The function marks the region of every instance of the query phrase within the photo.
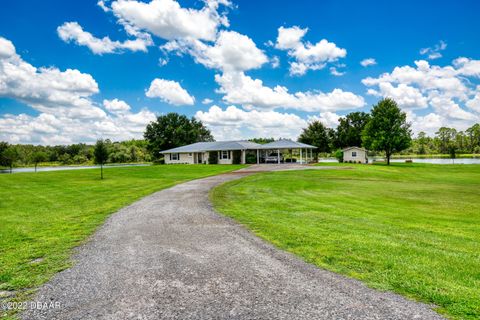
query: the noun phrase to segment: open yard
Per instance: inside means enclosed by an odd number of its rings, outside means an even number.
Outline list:
[[[480,319],[480,165],[442,165],[396,164],[389,167],[382,165],[351,165],[353,170],[295,171],[257,174],[221,185],[212,191],[211,197],[217,210],[247,226],[256,234],[279,247],[295,254],[316,265],[366,282],[369,286],[383,290],[390,290],[421,301],[438,305],[438,311],[452,318],[465,319]]]
[[[105,179],[100,181],[100,170],[96,169],[34,173],[4,174],[0,176],[0,298],[11,295],[10,299],[22,299],[34,288],[48,280],[53,274],[68,267],[71,249],[86,239],[105,219],[108,215],[142,197],[154,192],[185,181],[229,171],[240,168],[238,165],[171,165],[163,166],[112,168],[104,169]]]

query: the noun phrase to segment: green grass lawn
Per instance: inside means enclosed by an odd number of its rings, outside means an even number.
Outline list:
[[[390,290],[424,302],[436,304],[440,312],[452,318],[465,319],[480,319],[480,165],[439,165],[417,164],[369,165],[350,165],[351,170],[294,171],[258,174],[224,184],[212,190],[211,197],[217,210],[235,219],[249,228],[256,234],[281,248],[298,255],[307,261],[329,270],[362,280],[372,287],[384,290]]]
[[[22,300],[36,287],[48,280],[53,274],[70,266],[69,257],[72,249],[86,239],[105,219],[108,215],[148,194],[185,181],[229,171],[243,167],[231,165],[165,165],[161,166],[111,168],[104,168],[105,179],[100,181],[100,169],[32,173],[0,174],[0,291],[13,291],[14,295],[10,299]]]

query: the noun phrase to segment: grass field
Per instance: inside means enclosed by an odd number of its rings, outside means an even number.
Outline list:
[[[439,312],[452,318],[465,319],[480,319],[480,165],[450,165],[394,164],[389,167],[384,165],[350,165],[352,170],[333,170],[263,173],[227,183],[212,190],[211,197],[217,210],[235,219],[249,228],[256,234],[281,248],[298,255],[307,261],[329,270],[362,280],[372,287],[384,290],[390,290],[424,302],[436,304]]]
[[[105,219],[108,215],[140,198],[158,190],[166,188],[181,182],[237,169],[242,166],[214,165],[167,165],[161,166],[110,168],[104,168],[105,180],[100,180],[100,170],[94,169],[34,173],[0,174],[0,297],[12,294],[9,299],[22,300],[36,287],[48,280],[53,274],[68,267],[71,249],[87,238]]]

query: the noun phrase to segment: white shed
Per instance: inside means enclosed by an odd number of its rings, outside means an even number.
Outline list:
[[[349,147],[342,150],[343,152],[343,162],[364,163],[368,163],[367,150],[363,148],[357,147]]]

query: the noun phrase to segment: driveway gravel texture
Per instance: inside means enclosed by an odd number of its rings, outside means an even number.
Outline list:
[[[208,193],[216,185],[260,171],[303,169],[313,168],[299,165],[254,165],[236,172],[187,182],[155,193],[113,214],[85,245],[78,248],[73,258],[74,266],[57,274],[53,279],[39,289],[33,300],[44,303],[57,302],[60,308],[30,309],[20,315],[24,319],[246,319],[444,319],[427,305],[409,300],[397,294],[370,289],[360,282],[313,266],[288,253],[282,251],[260,239],[234,221],[216,213],[209,202]]]

